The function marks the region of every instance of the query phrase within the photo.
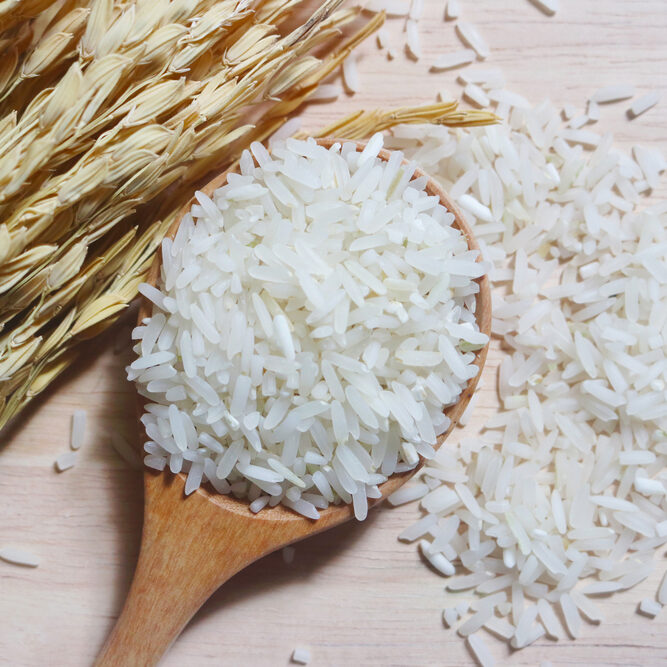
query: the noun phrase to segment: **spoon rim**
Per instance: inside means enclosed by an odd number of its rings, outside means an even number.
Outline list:
[[[316,523],[326,517],[329,524],[334,513],[339,513],[341,522],[354,516],[353,503],[332,503],[325,509],[318,510],[320,519],[310,519],[279,503],[272,507],[267,506],[257,513],[249,511],[250,501],[246,498],[237,498],[230,494],[224,494],[209,490],[209,482],[199,485],[194,494],[199,494],[222,509],[246,516],[258,521],[304,521]],[[444,408],[443,413],[451,419],[449,427],[438,437],[434,447],[436,452],[455,428],[475,392],[484,368],[489,347],[489,343],[474,352],[478,373],[470,379],[453,404]],[[409,182],[422,177],[427,179],[424,189],[429,195],[438,197],[441,204],[455,216],[451,226],[458,228],[466,239],[469,250],[480,250],[473,232],[459,209],[435,180],[417,166]],[[475,316],[480,331],[490,338],[491,330],[491,295],[488,274],[473,280],[479,284],[479,291],[476,295]],[[419,455],[419,461],[412,470],[391,474],[386,481],[379,485],[381,496],[376,499],[367,498],[369,509],[379,504],[416,474],[428,460]],[[209,196],[217,189],[225,185],[229,174],[238,172],[238,161],[227,169],[207,182],[199,191]],[[197,202],[195,194],[180,210],[176,218],[163,237],[174,239],[183,218]],[[359,153],[367,146],[365,142],[325,137],[314,139],[318,144],[328,149],[337,144],[353,143]],[[157,286],[162,262],[161,263],[161,247],[156,253],[145,280],[150,285]],[[153,304],[142,295],[137,320],[139,325],[152,314]],[[144,474],[152,476],[167,475],[175,480],[180,479],[184,486],[187,474],[182,472],[174,474],[167,469],[160,471],[145,468]],[[139,415],[142,415],[149,400],[137,393]],[[378,153],[378,158],[387,161],[394,151],[383,148]],[[411,163],[404,158],[401,164],[405,166]],[[476,261],[483,261],[480,251]],[[185,502],[189,498],[183,494],[182,498]],[[144,428],[140,421],[142,433]]]

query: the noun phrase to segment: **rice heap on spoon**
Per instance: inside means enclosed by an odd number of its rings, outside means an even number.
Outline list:
[[[450,426],[442,408],[455,402],[468,381],[479,373],[473,352],[488,343],[475,322],[477,281],[485,269],[453,223],[455,216],[424,190],[426,178],[412,179],[416,165],[404,166],[402,153],[394,152],[387,162],[378,157],[383,138],[378,133],[361,153],[352,142],[325,148],[313,141],[288,140],[273,145],[271,154],[259,143],[241,157],[240,174],[230,174],[226,185],[213,192],[213,200],[201,193],[173,239],[164,239],[159,289],[144,284],[140,291],[154,303],[153,314],[133,331],[138,357],[127,370],[148,402],[142,419],[148,436],[145,464],[155,469],[187,472],[186,494],[208,481],[219,492],[248,498],[254,511],[281,503],[312,519],[330,503],[353,502],[357,519],[366,517],[367,499],[379,497],[378,486],[394,473],[413,469],[421,456],[431,457],[437,436]]]

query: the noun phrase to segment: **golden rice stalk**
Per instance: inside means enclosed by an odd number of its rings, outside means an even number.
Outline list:
[[[18,50],[15,50],[11,72],[8,63],[4,65],[6,72],[0,78],[0,100],[5,100],[25,81],[39,76],[43,80],[49,73],[57,68],[69,57],[73,54],[72,46],[79,38],[85,26],[89,10],[83,7],[74,9],[47,29],[37,42],[33,43],[30,47],[22,56],[22,61],[19,66]]]
[[[54,0],[0,0],[0,31],[5,31],[22,21],[38,16],[40,12],[48,9],[50,5],[54,4]]]
[[[34,118],[26,114],[17,127],[6,128],[4,136],[0,135],[0,144],[13,149],[12,161],[22,163],[22,169],[16,174],[6,167],[0,171],[0,202],[7,202],[23,188],[36,171],[48,162],[52,166],[67,161],[90,146],[95,134],[127,111],[128,106],[139,103],[133,96],[137,87],[118,97],[115,105],[105,110],[105,103],[110,100],[117,85],[132,74],[132,70],[147,56],[145,50],[138,52],[130,50],[121,54],[107,54],[87,67],[84,62],[74,64],[53,91],[48,92],[39,112],[39,128],[35,125]],[[183,55],[190,39],[201,40],[207,13],[202,16],[196,33],[185,35],[181,40],[178,63],[162,59],[162,76],[168,75],[168,69],[179,69],[188,62]],[[263,56],[265,71],[278,71],[282,62],[293,57],[284,40]],[[234,2],[217,3],[229,20],[237,21],[247,16],[248,12],[233,13]],[[151,79],[140,84],[146,93],[154,92],[159,80]],[[167,25],[166,28],[180,28],[170,39],[181,38],[185,26]],[[164,97],[173,107],[184,99]],[[31,148],[35,159],[28,161],[26,154]],[[160,48],[175,45],[160,40]],[[257,71],[250,74],[256,78],[263,73]],[[215,18],[221,20],[223,15],[219,10]],[[150,52],[151,42],[149,37],[146,48]],[[188,96],[192,91],[188,89],[183,93]],[[72,109],[71,100],[78,100]],[[236,67],[233,74],[237,74],[240,68]],[[128,123],[136,123],[136,119],[131,119]],[[156,54],[150,53],[152,61]]]
[[[317,88],[318,84],[332,72],[333,72],[348,54],[383,24],[385,17],[383,12],[376,15],[345,41],[334,49],[323,58],[320,66],[302,80],[293,79],[289,93],[282,94],[280,99],[274,107],[263,116],[262,123],[248,136],[248,143],[255,141],[263,141],[272,134],[286,121],[288,116],[304,103]],[[334,13],[330,20],[338,17],[345,23],[351,19],[347,11],[343,13]]]
[[[427,124],[444,125],[452,127],[468,127],[493,124],[499,120],[492,112],[478,110],[464,110],[458,109],[457,102],[453,101],[417,107],[403,107],[392,110],[384,110],[380,109],[356,112],[321,129],[315,136],[322,137],[326,136],[341,137],[352,140],[360,139],[367,137],[375,132],[381,132],[401,124]]]
[[[54,216],[102,186],[119,180],[144,167],[145,163],[157,158],[155,151],[159,151],[167,145],[168,132],[164,133],[161,126],[144,127],[132,132],[127,128],[153,118],[157,107],[169,106],[159,98],[146,99],[147,110],[136,107],[145,101],[139,97],[134,100],[129,115],[116,128],[113,134],[106,134],[104,142],[97,141],[92,149],[67,173],[50,179],[33,197],[28,197],[21,206],[13,206],[11,214],[6,222],[10,230],[21,230],[22,244],[14,244],[14,254],[29,241],[45,231]],[[226,82],[219,88],[215,88],[215,80],[210,81],[190,105],[199,121],[205,121],[207,117],[218,116],[225,110],[239,106],[257,93],[253,79],[248,85],[243,79],[230,87],[233,82]],[[7,185],[5,191],[10,195],[14,194],[39,165],[32,162],[31,154],[40,160],[43,154],[38,148],[45,144],[52,147],[56,140],[50,137],[42,141],[30,144],[25,160],[13,175],[13,181]],[[159,86],[151,90],[156,94],[164,92],[167,101],[179,88],[190,94],[180,82],[166,82],[162,91]],[[166,123],[165,131],[181,121],[188,121],[187,107],[183,116],[178,114]],[[283,88],[306,73],[289,70],[290,76],[287,83],[282,83]],[[274,52],[284,62],[280,46]],[[115,169],[110,167],[109,160],[120,164]],[[234,116],[227,113],[227,120],[235,120]],[[113,147],[113,152],[108,154],[107,145]],[[151,146],[150,152],[141,146]],[[313,64],[309,63],[308,71],[312,70]],[[127,152],[135,148],[133,155]]]
[[[81,6],[86,0],[60,0],[53,3],[33,20],[22,22],[4,34],[4,39],[0,39],[0,52],[5,51],[2,57],[4,75],[0,87],[0,114],[9,110],[23,111],[27,103],[47,87],[54,84],[62,74],[62,70],[74,55],[73,48],[51,49],[54,43],[65,42],[67,34],[73,34],[73,44],[79,39],[88,9]],[[9,55],[6,49],[11,49],[15,52]],[[3,42],[8,45],[3,49]],[[39,67],[35,68],[37,62]]]
[[[263,22],[271,23],[275,25],[279,25],[291,15],[292,10],[296,9],[301,4],[299,0],[266,0],[257,10],[257,15],[258,21]]]
[[[24,114],[16,127],[7,129],[0,137],[0,146],[14,149],[16,162],[25,163],[26,153],[37,144],[38,148],[34,149],[35,160],[25,166],[19,174],[0,173],[0,202],[7,202],[20,191],[36,172],[46,164],[57,165],[70,159],[90,147],[98,133],[127,111],[127,104],[138,91],[150,91],[159,80],[168,76],[178,42],[181,41],[179,54],[183,54],[191,39],[200,39],[201,30],[194,36],[188,33],[187,18],[181,17],[182,24],[168,24],[160,27],[141,42],[136,42],[137,34],[130,33],[118,47],[118,52],[106,53],[92,61],[84,57],[73,64],[53,90],[45,91],[39,110],[35,109],[33,114]],[[218,3],[229,23],[249,16],[247,11],[234,13],[235,1]],[[139,36],[144,37],[145,31],[136,18],[133,25]],[[206,13],[189,17],[195,22],[205,18]],[[129,10],[117,18],[116,24],[133,12]],[[135,80],[133,75],[139,68],[143,78]],[[190,61],[182,55],[180,65],[188,65]],[[87,24],[100,14],[92,11]],[[127,82],[130,86],[123,92],[118,88]],[[96,3],[93,9],[104,5]],[[216,18],[223,19],[221,11]],[[160,3],[169,6],[173,3]]]

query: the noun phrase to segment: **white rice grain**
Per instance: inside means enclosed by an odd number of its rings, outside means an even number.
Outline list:
[[[311,654],[309,650],[302,647],[298,647],[293,650],[291,661],[297,664],[306,665],[310,662],[311,658]]]
[[[662,605],[657,601],[646,598],[641,600],[638,607],[638,612],[650,618],[655,618],[659,614],[662,609]]]
[[[463,97],[474,104],[480,107],[487,107],[490,103],[490,99],[481,87],[473,83],[470,83],[465,86],[463,93]]]
[[[411,19],[409,19],[406,24],[406,33],[407,37],[406,41],[406,45],[408,52],[415,60],[419,60],[422,55],[420,39],[416,21]]]
[[[453,20],[457,19],[460,15],[460,4],[459,0],[447,0],[445,15],[446,20]]]
[[[635,93],[635,87],[629,84],[615,84],[613,85],[606,86],[594,92],[590,99],[598,104],[609,103],[620,101],[633,97]]]
[[[467,46],[474,50],[480,59],[485,59],[491,54],[488,46],[475,26],[469,22],[459,21],[456,25],[456,31],[461,41]]]
[[[16,547],[2,547],[0,550],[0,560],[16,565],[35,568],[39,566],[41,560],[36,555],[24,549]]]
[[[360,88],[360,81],[356,63],[353,56],[345,59],[342,66],[343,80],[345,86],[349,92],[354,93],[359,92]]]
[[[481,637],[475,634],[467,636],[467,641],[469,646],[480,666],[481,667],[494,667],[495,661],[490,651],[483,641]]]
[[[630,118],[633,119],[644,113],[659,103],[660,99],[660,95],[658,91],[652,91],[645,94],[635,100],[629,108],[627,113]]]
[[[437,71],[448,70],[470,64],[475,61],[476,55],[475,51],[471,49],[462,49],[460,50],[439,55],[431,65],[431,71]]]
[[[581,627],[581,618],[578,610],[575,604],[569,594],[563,592],[558,601],[565,620],[567,631],[574,640],[579,636]]]
[[[55,465],[56,470],[61,473],[71,468],[75,465],[77,458],[77,451],[69,451],[63,453],[56,458]]]
[[[85,435],[86,415],[85,410],[75,410],[72,416],[70,440],[70,445],[72,450],[78,450],[83,444]]]

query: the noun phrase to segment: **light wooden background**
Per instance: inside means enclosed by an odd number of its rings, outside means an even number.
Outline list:
[[[0,665],[76,667],[91,664],[121,607],[137,555],[142,511],[140,474],[128,470],[108,447],[109,434],[116,429],[130,436],[135,430],[132,387],[124,380],[122,367],[128,362],[129,330],[125,324],[98,341],[81,363],[26,412],[21,420],[0,436],[0,545],[17,544],[40,554],[43,563],[36,571],[0,563]],[[395,536],[418,516],[414,507],[375,511],[364,525],[351,524],[297,546],[295,562],[286,566],[279,554],[267,558],[236,577],[201,610],[163,662],[170,667],[222,665],[260,667],[286,665],[295,646],[310,646],[313,667],[469,665],[473,660],[459,637],[442,627],[441,610],[453,600],[444,592],[443,579],[422,565],[413,547],[398,543]],[[615,132],[620,145],[650,140],[667,149],[667,3],[663,0],[561,0],[561,12],[548,19],[526,0],[462,0],[464,16],[478,26],[493,50],[489,64],[502,66],[510,87],[537,102],[547,96],[560,105],[570,101],[582,109],[586,98],[598,85],[632,81],[641,92],[657,88],[664,94],[664,104],[631,123],[624,117],[625,104],[604,106],[598,129]],[[661,552],[656,575],[632,591],[601,602],[608,621],[599,627],[585,625],[579,641],[542,642],[515,654],[489,636],[488,643],[501,664],[536,665],[548,659],[555,665],[667,665],[667,610],[653,622],[634,613],[639,599],[653,595],[666,562]],[[359,66],[365,92],[309,110],[306,124],[315,128],[359,106],[400,105],[432,101],[439,88],[460,92],[454,73],[428,74],[428,62],[439,53],[460,48],[451,24],[442,21],[444,1],[428,0],[421,25],[424,59],[415,64],[402,54],[390,64],[370,41],[361,51]],[[60,475],[53,472],[53,459],[68,448],[69,416],[79,406],[89,411],[88,439],[76,468]],[[496,405],[492,387],[498,354],[492,354],[486,369],[486,383],[474,421],[480,422]],[[402,48],[401,21],[390,23],[396,49]],[[119,342],[127,351],[114,356],[113,349]]]

